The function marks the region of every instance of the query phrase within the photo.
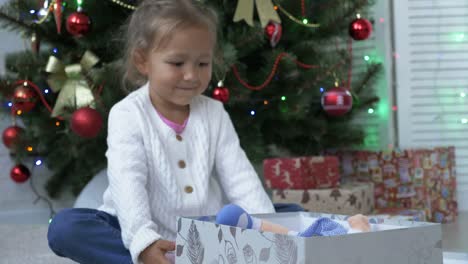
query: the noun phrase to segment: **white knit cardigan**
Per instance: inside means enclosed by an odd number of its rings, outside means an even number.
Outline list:
[[[99,209],[117,216],[121,226],[123,243],[129,249],[134,263],[139,263],[138,258],[141,251],[158,239],[174,240],[176,236],[176,216],[214,215],[227,202],[238,204],[251,213],[273,213],[274,209],[271,201],[264,190],[257,175],[240,146],[237,134],[227,113],[220,102],[204,96],[195,96],[190,105],[190,113],[186,128],[179,136],[161,120],[150,100],[148,85],[145,85],[112,107],[109,117],[108,136],[107,140],[108,148],[107,152],[109,185],[104,194],[104,203]]]

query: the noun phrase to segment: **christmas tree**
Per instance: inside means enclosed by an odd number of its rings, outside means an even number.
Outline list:
[[[379,101],[372,91],[372,82],[378,75],[381,65],[368,62],[366,71],[352,81],[352,42],[368,40],[373,25],[365,15],[371,3],[360,0],[266,0],[262,1],[244,0],[233,1],[221,0],[204,0],[204,4],[211,6],[218,11],[220,20],[219,33],[219,59],[215,63],[212,83],[205,93],[224,103],[238,132],[242,145],[253,162],[275,155],[317,155],[330,148],[362,146],[365,135],[362,127],[353,124],[353,116]],[[6,63],[7,72],[1,79],[3,109],[12,116],[12,125],[3,132],[3,142],[9,148],[19,164],[10,171],[16,181],[28,180],[29,170],[20,164],[27,157],[37,157],[54,172],[46,187],[51,197],[57,197],[69,187],[76,195],[96,173],[106,167],[106,123],[110,107],[125,96],[120,78],[122,74],[122,30],[128,17],[136,7],[139,1],[125,0],[106,0],[98,1],[82,0],[20,1],[12,0],[0,9],[0,19],[9,29],[22,32],[30,41],[31,49],[7,56]]]

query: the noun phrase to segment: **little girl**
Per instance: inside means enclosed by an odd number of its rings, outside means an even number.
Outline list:
[[[50,248],[57,254],[81,263],[168,263],[164,253],[174,250],[176,233],[176,216],[214,215],[227,203],[235,203],[252,213],[274,213],[274,208],[263,188],[257,175],[242,149],[230,118],[221,103],[202,95],[211,80],[212,63],[216,45],[217,19],[215,13],[194,0],[144,0],[132,14],[127,31],[127,64],[125,80],[140,87],[114,106],[109,113],[107,152],[109,185],[104,194],[104,204],[98,209],[66,209],[56,215],[49,226],[48,238]]]

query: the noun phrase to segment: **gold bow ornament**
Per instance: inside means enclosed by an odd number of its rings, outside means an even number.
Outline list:
[[[269,22],[272,21],[279,23],[281,23],[281,20],[278,14],[274,8],[274,6],[271,0],[238,0],[236,9],[233,21],[236,22],[243,20],[249,25],[252,26],[254,25],[253,21],[254,13],[254,3],[257,9],[258,15],[260,19],[260,22],[263,28],[266,27]]]
[[[47,81],[51,89],[55,92],[59,92],[55,105],[52,112],[52,117],[62,116],[66,112],[66,108],[77,109],[86,106],[95,107],[95,99],[93,93],[86,80],[84,74],[88,72],[99,62],[99,58],[90,51],[86,51],[83,56],[79,64],[73,64],[65,66],[59,59],[53,56],[50,56],[45,70],[50,74]]]

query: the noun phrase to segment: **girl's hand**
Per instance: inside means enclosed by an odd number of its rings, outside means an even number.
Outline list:
[[[145,264],[170,264],[170,262],[165,256],[166,253],[170,251],[174,251],[175,249],[175,242],[166,240],[158,240],[152,244],[142,251],[139,257],[141,261]]]

